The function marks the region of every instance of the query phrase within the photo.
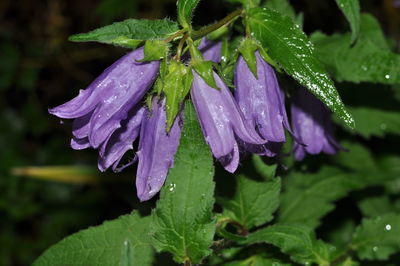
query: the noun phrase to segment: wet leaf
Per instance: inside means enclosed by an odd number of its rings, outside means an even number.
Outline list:
[[[153,221],[152,226],[153,244],[157,250],[170,252],[177,263],[200,263],[203,258],[211,253],[210,247],[213,241],[215,229],[215,222],[212,218],[212,210],[214,202],[214,186],[213,177],[214,173],[212,156],[202,134],[197,118],[196,113],[190,101],[186,101],[185,110],[184,125],[179,147],[174,160],[174,166],[170,170],[165,184],[161,191],[160,198],[157,203],[157,207],[153,212]]]
[[[344,14],[347,20],[349,21],[352,33],[351,38],[351,43],[352,43],[357,39],[360,29],[360,7],[359,0],[336,0],[337,4]]]

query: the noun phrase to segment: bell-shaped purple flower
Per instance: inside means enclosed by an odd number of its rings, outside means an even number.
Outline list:
[[[343,148],[340,145],[335,139],[333,135],[333,124],[331,120],[329,111],[322,102],[304,88],[299,88],[296,93],[291,108],[293,132],[298,136],[298,140],[294,145],[294,155],[296,160],[301,160],[305,157],[306,153],[313,154],[318,154],[322,152],[329,154],[334,154],[339,150]]]
[[[158,60],[144,63],[136,62],[143,58],[143,47],[126,55],[117,61],[103,72],[88,88],[80,92],[78,96],[64,104],[49,110],[50,113],[62,118],[70,119],[75,118],[73,132],[74,138],[72,141],[72,146],[79,149],[89,147],[97,148],[110,138],[113,132],[121,127],[121,121],[127,119],[129,111],[136,106],[153,83],[158,72],[159,64]]]
[[[166,132],[166,122],[165,99],[160,102],[154,99],[151,112],[146,110],[141,127],[139,145],[137,154],[139,160],[136,179],[137,194],[139,199],[142,201],[148,200],[158,193],[165,181],[169,168],[173,166],[173,161],[179,142],[181,132],[180,125],[180,117],[178,116],[169,132]]]
[[[253,74],[242,56],[239,57],[235,72],[234,83],[236,88],[235,93],[235,98],[245,118],[253,128],[255,128],[262,138],[269,142],[262,147],[245,143],[244,147],[251,152],[270,156],[274,156],[279,149],[282,142],[285,142],[285,128],[290,131],[290,127],[285,107],[283,92],[279,85],[273,68],[263,59],[258,51],[256,53],[257,77]]]
[[[193,71],[194,78],[191,91],[191,96],[198,115],[201,127],[207,143],[208,143],[214,156],[220,161],[227,171],[233,172],[237,169],[239,162],[239,151],[236,137],[241,141],[252,144],[262,144],[266,142],[259,136],[255,130],[247,125],[244,118],[237,105],[232,95],[227,87],[218,75],[214,72],[214,77],[219,90],[210,87],[197,73]]]

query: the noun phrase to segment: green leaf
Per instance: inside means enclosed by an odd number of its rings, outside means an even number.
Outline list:
[[[157,20],[148,20],[128,19],[121,22],[117,22],[94,30],[87,33],[83,33],[70,36],[69,40],[76,42],[98,42],[128,48],[136,48],[142,41],[149,40],[159,40],[164,39],[178,31],[178,24],[167,19]]]
[[[278,219],[278,223],[297,223],[306,225],[314,228],[318,226],[322,217],[334,209],[334,202],[346,196],[350,191],[362,189],[369,186],[379,185],[383,185],[385,181],[391,180],[399,176],[397,172],[377,166],[370,155],[368,154],[359,155],[362,150],[349,147],[350,152],[342,152],[338,158],[349,169],[356,171],[340,170],[337,168],[325,167],[316,173],[305,173],[293,172],[285,178],[285,182],[283,186],[284,193],[282,193]],[[368,158],[364,162],[362,158]],[[371,163],[367,160],[371,157]]]
[[[163,81],[163,91],[166,97],[167,128],[167,131],[169,131],[180,109],[182,103],[189,92],[191,85],[193,77],[192,72],[183,64],[179,62],[172,61],[169,66],[169,70]]]
[[[400,113],[398,112],[381,110],[372,108],[358,107],[348,107],[349,111],[357,122],[357,126],[354,131],[349,132],[359,134],[365,138],[369,138],[373,136],[382,137],[388,134],[393,134],[400,135]]]
[[[209,148],[205,142],[203,135],[196,117],[196,113],[190,101],[186,101],[185,108],[184,126],[178,150],[174,160],[174,166],[170,170],[165,184],[161,192],[159,201],[156,208],[153,212],[153,223],[152,227],[153,243],[157,250],[170,252],[173,256],[174,260],[180,263],[200,263],[203,258],[211,253],[210,247],[213,241],[215,230],[215,222],[212,218],[212,210],[214,202],[213,194],[215,185],[213,181],[214,170],[213,165],[213,160]]]
[[[259,5],[261,1],[262,0],[225,0],[228,2],[234,3],[238,3],[242,4],[246,9],[251,8],[259,6]]]
[[[312,263],[316,263],[320,265],[329,265],[331,251],[332,247],[326,244],[320,240],[316,240],[314,232],[309,228],[302,225],[296,225],[274,225],[259,230],[249,235],[247,240],[245,242],[246,244],[263,243],[271,244],[280,248],[283,253],[290,255],[292,260],[307,266]]]
[[[351,38],[351,43],[355,43],[354,42],[357,38],[359,34],[360,28],[360,7],[359,0],[336,0],[336,2],[339,7],[342,11],[346,18],[350,24],[351,29],[352,33]]]
[[[289,17],[294,21],[296,20],[296,14],[294,9],[288,0],[268,0],[265,5],[265,7],[272,9],[280,13]]]
[[[101,225],[84,230],[67,237],[47,250],[34,262],[33,266],[56,265],[108,265],[112,266],[117,265],[152,265],[153,255],[153,251],[150,244],[149,231],[150,217],[141,218],[137,212],[131,214],[122,216],[115,220],[106,222]]]
[[[191,27],[192,17],[193,12],[200,0],[178,0],[177,5],[178,22],[185,28],[187,28]]]
[[[239,48],[239,51],[243,57],[247,65],[255,77],[258,79],[257,70],[256,56],[255,53],[258,48],[257,44],[251,39],[247,38],[245,38],[242,42]]]
[[[255,255],[247,259],[239,261],[235,261],[224,264],[222,265],[225,266],[289,266],[290,264],[283,263],[275,259],[266,258],[259,256]]]
[[[358,205],[363,215],[369,217],[376,217],[394,211],[394,209],[390,201],[389,197],[385,195],[386,196],[382,196],[372,197],[364,199],[358,203]]]
[[[268,52],[269,56],[282,67],[285,71],[313,93],[335,113],[350,127],[354,127],[354,122],[352,117],[346,110],[335,87],[333,82],[325,71],[321,63],[314,53],[313,45],[309,41],[307,37],[293,21],[289,17],[285,17],[275,11],[265,8],[253,8],[248,13],[248,25],[254,38],[258,40]]]
[[[274,178],[276,172],[277,166],[276,164],[270,165],[265,164],[260,156],[253,154],[252,157],[253,164],[256,171],[256,172],[266,180],[270,180]]]
[[[223,216],[228,217],[245,227],[244,228],[249,229],[266,223],[272,220],[273,214],[279,205],[279,198],[281,186],[281,182],[280,178],[275,178],[269,181],[260,182],[252,180],[243,175],[238,175],[236,178],[236,190],[232,200],[224,198],[219,201],[222,205],[224,207]]]
[[[389,84],[400,84],[400,55],[391,52],[388,47],[378,23],[371,15],[362,15],[361,20],[361,30],[359,40],[354,46],[349,47],[350,38],[350,34],[328,36],[321,33],[314,33],[311,38],[316,48],[316,53],[329,71],[337,81],[343,81],[359,83],[362,82],[367,82]]]
[[[362,224],[359,226],[354,234],[351,246],[352,249],[357,251],[358,257],[362,259],[373,260],[384,260],[388,259],[390,255],[400,251],[400,214],[387,214],[378,217],[367,219],[363,219]]]
[[[216,89],[219,89],[216,83],[214,76],[213,66],[213,62],[211,61],[195,60],[197,61],[192,61],[193,65],[192,63],[194,69],[209,86]]]

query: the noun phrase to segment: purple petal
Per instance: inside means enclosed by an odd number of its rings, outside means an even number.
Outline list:
[[[305,153],[314,154],[318,154],[322,152],[329,154],[335,154],[342,147],[336,141],[333,136],[333,125],[330,117],[330,113],[320,100],[303,88],[299,88],[296,92],[292,106],[292,124],[294,132],[299,139],[297,142],[301,142],[303,145],[296,143],[294,149],[296,160],[301,160],[305,155]]]
[[[74,137],[82,139],[82,138],[86,138],[89,134],[90,126],[90,119],[93,113],[94,112],[90,112],[85,115],[81,117],[74,119],[73,124],[72,135],[73,133]]]
[[[62,118],[75,118],[83,116],[94,109],[97,105],[100,102],[108,99],[114,95],[115,90],[125,86],[132,70],[137,70],[137,64],[135,60],[143,56],[143,48],[140,48],[124,56],[107,68],[95,81],[91,83],[87,89],[80,91],[78,96],[67,102],[59,106],[49,110],[50,113]]]
[[[89,141],[87,137],[81,139],[73,137],[70,144],[73,149],[78,150],[86,149],[86,148],[90,147]]]
[[[219,161],[224,167],[228,172],[233,173],[235,172],[239,164],[240,159],[239,156],[239,152],[238,145],[239,144],[235,143],[232,152],[229,154],[220,158],[219,157]]]
[[[153,83],[156,77],[158,71],[159,63],[158,61],[154,61],[146,63],[139,63],[135,61],[143,57],[143,53],[141,49],[132,60],[130,69],[123,75],[114,77],[114,78],[119,80],[118,88],[117,86],[110,97],[105,98],[99,103],[94,112],[90,121],[90,130],[89,139],[92,146],[96,148],[118,128],[121,126],[119,121],[126,119],[128,111],[140,101]]]
[[[166,122],[165,99],[160,103],[154,100],[151,114],[144,112],[146,113],[141,126],[138,156],[139,161],[136,179],[136,183],[138,198],[142,201],[148,200],[154,196],[159,191],[163,185],[169,169],[173,165],[173,161],[179,142],[181,130],[179,125],[180,119],[178,115],[168,135],[166,132]]]
[[[268,141],[277,142],[285,142],[284,124],[289,130],[289,125],[284,102],[283,92],[279,86],[274,70],[265,62],[257,50],[256,54],[258,79],[253,75],[242,56],[239,58],[235,73],[235,97],[244,116],[253,126],[257,128],[261,136]]]
[[[211,41],[204,37],[201,41],[201,42],[198,48],[203,55],[204,59],[208,61],[212,61],[218,64],[221,60],[221,54],[222,42],[217,42]]]
[[[122,127],[115,131],[100,147],[100,154],[98,164],[98,168],[102,171],[104,171],[111,166],[115,172],[119,171],[124,168],[132,164],[136,160],[132,160],[128,163],[119,168],[118,167],[121,160],[124,154],[129,150],[133,148],[132,144],[138,136],[140,131],[140,126],[144,116],[145,107],[139,109],[135,108],[130,112],[127,120],[123,121]]]

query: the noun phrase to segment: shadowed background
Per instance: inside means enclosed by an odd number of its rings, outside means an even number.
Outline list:
[[[134,186],[135,167],[127,168],[123,174],[100,174],[96,168],[97,151],[75,151],[69,148],[71,123],[50,116],[46,110],[74,97],[79,89],[83,89],[108,66],[127,51],[123,49],[94,43],[71,43],[67,41],[68,36],[75,33],[85,32],[112,22],[131,17],[140,18],[175,18],[175,0],[90,0],[70,1],[54,0],[42,1],[19,0],[1,0],[0,8],[0,265],[28,265],[48,247],[68,235],[91,225],[96,225],[107,219],[112,219],[138,208],[143,213],[148,213],[155,202],[138,203]],[[348,30],[347,23],[333,1],[307,0],[291,1],[297,11],[304,12],[306,33],[318,29],[329,33]],[[391,0],[363,0],[361,4],[364,11],[370,12],[379,18],[394,47],[399,51],[400,11],[393,6]],[[233,7],[220,0],[203,0],[197,10],[194,22],[198,24],[208,24],[224,16]],[[55,166],[69,166],[62,168],[51,168]]]

